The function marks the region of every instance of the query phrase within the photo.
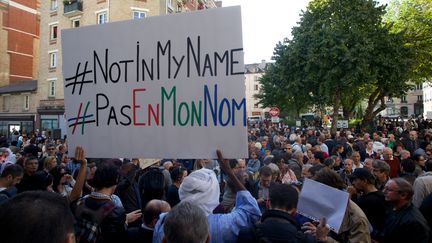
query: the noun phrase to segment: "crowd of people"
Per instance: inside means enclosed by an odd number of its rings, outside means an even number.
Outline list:
[[[69,151],[67,141],[54,141],[48,137],[35,135],[25,140],[18,132],[10,141],[0,138],[0,234],[5,242],[194,242],[431,242],[430,230],[432,226],[432,131],[428,125],[419,120],[410,120],[401,124],[380,120],[375,130],[369,133],[352,129],[343,129],[332,135],[327,128],[317,127],[292,128],[279,124],[261,123],[248,127],[248,138],[249,158],[225,159],[222,151],[217,150],[218,160],[200,159],[193,160],[163,159],[150,166],[143,166],[139,159],[90,159],[85,157],[85,148],[78,147],[73,151]],[[334,205],[346,209],[339,231],[330,230],[325,218],[316,221],[297,213],[303,182],[310,179],[345,192],[350,196],[347,205]]]

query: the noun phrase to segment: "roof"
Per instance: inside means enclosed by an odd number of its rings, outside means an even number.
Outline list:
[[[265,72],[265,69],[268,64],[271,64],[267,62],[264,61],[264,60],[260,63],[246,64],[245,67],[245,72],[246,74],[251,73],[261,73]]]
[[[27,80],[25,81],[20,81],[16,83],[0,87],[0,94],[15,93],[23,92],[27,92],[36,91],[37,89],[37,80]]]

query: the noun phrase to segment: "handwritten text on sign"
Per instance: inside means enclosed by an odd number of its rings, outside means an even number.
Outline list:
[[[63,51],[63,72],[65,80],[65,99],[69,130],[69,138],[71,146],[82,145],[86,147],[90,157],[144,157],[203,158],[214,157],[215,148],[221,148],[226,156],[234,158],[246,156],[246,103],[244,95],[243,54],[241,35],[240,7],[232,7],[170,16],[149,18],[141,21],[127,21],[63,31],[62,35]]]

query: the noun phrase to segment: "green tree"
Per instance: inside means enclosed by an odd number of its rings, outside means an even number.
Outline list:
[[[380,29],[381,17],[384,12],[384,7],[375,7],[375,2],[366,0],[354,0],[350,1],[340,0],[315,0],[310,3],[306,12],[304,12],[299,26],[293,29],[293,39],[291,43],[298,48],[303,50],[298,58],[304,59],[302,71],[306,81],[310,83],[309,87],[313,87],[312,92],[315,96],[325,97],[324,103],[333,106],[333,114],[332,133],[335,133],[338,114],[344,102],[352,108],[364,97],[363,92],[358,91],[369,88],[367,84],[376,79],[375,74],[371,66],[371,61],[374,57],[372,52],[374,48],[375,33]]]
[[[292,100],[306,100],[315,105],[329,105],[333,107],[333,121],[331,131],[335,134],[338,115],[341,107],[349,117],[355,107],[365,99],[369,100],[363,119],[364,124],[368,123],[377,113],[385,108],[384,97],[389,96],[393,97],[401,95],[409,86],[405,84],[412,63],[410,47],[403,45],[404,37],[400,34],[389,32],[389,28],[382,25],[382,17],[385,13],[384,6],[377,6],[375,1],[367,0],[313,0],[302,14],[300,25],[292,30],[293,38],[277,45],[276,50],[274,69],[262,79],[263,87],[267,82],[273,84],[264,89],[260,97],[265,102],[277,96],[265,94],[271,92],[276,95],[282,93],[290,92],[289,98],[283,102],[292,102]],[[269,91],[272,86],[279,91]],[[285,85],[291,89],[285,90],[281,85]]]
[[[299,115],[302,111],[307,109],[312,103],[311,96],[308,94],[301,81],[295,74],[294,63],[290,57],[289,46],[287,46],[288,40],[284,40],[284,42],[279,42],[274,49],[273,57],[274,63],[267,65],[265,73],[260,80],[261,85],[260,93],[256,97],[260,100],[259,103],[265,107],[276,106],[285,114],[294,114],[295,117],[299,117]]]
[[[413,63],[413,69],[411,73],[411,80],[417,82],[426,80],[431,80],[432,76],[432,0],[394,0],[387,8],[388,11],[384,18],[385,23],[390,24],[392,33],[402,33],[404,37],[404,44],[410,47],[412,47],[415,53]]]

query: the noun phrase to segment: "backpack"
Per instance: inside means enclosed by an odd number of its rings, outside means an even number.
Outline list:
[[[101,229],[100,225],[106,216],[110,214],[115,207],[115,203],[111,201],[108,201],[97,210],[91,209],[86,206],[85,198],[78,201],[77,206],[75,212],[76,223],[75,228],[77,238],[76,242],[85,243],[94,243],[99,242],[102,238]]]

